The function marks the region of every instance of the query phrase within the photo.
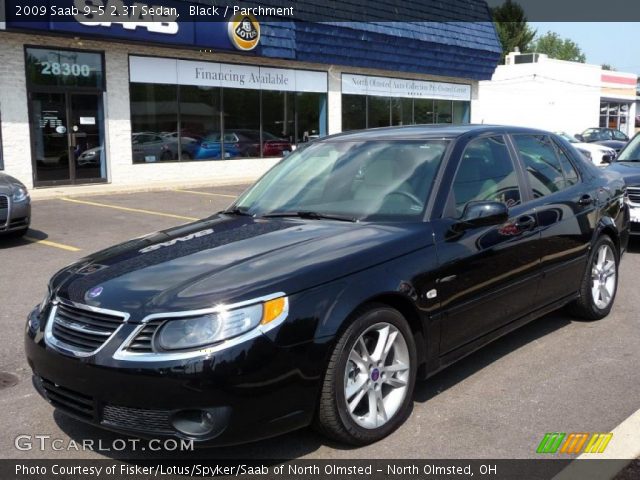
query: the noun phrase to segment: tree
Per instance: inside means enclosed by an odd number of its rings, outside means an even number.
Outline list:
[[[602,70],[611,71],[615,71],[616,69],[609,64],[602,64],[601,66]]]
[[[535,39],[531,44],[529,48],[529,52],[534,52],[546,54],[552,58],[563,60],[585,63],[586,57],[578,45],[570,39],[560,37],[556,32],[549,32]]]
[[[502,62],[508,53],[513,51],[517,48],[522,52],[527,51],[530,43],[536,35],[536,31],[531,29],[527,23],[527,19],[521,6],[510,0],[506,0],[504,4],[491,10],[495,27],[502,46]]]

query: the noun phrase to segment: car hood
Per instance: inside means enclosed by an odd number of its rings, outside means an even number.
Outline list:
[[[604,150],[608,150],[613,148],[605,145],[603,145],[599,143],[588,143],[580,142],[578,143],[572,143],[572,146],[586,150],[590,152],[600,152]]]
[[[603,140],[605,141],[600,141],[592,142],[598,145],[602,145],[616,150],[619,150],[625,146],[628,142],[624,141],[616,140]]]
[[[432,241],[428,224],[383,224],[349,223],[334,221],[280,218],[266,219],[218,215],[208,219],[135,239],[94,254],[61,271],[52,278],[51,287],[59,297],[83,304],[130,313],[132,322],[152,313],[199,309],[222,303],[233,303],[279,292],[290,294],[345,276],[426,246]]]
[[[640,185],[640,161],[628,162],[620,162],[616,161],[606,168],[606,170],[618,172],[624,179],[627,186],[635,186]]]

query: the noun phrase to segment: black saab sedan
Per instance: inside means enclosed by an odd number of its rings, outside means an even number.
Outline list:
[[[202,220],[126,242],[84,258],[53,276],[44,302],[30,314],[26,331],[26,351],[36,389],[55,407],[79,419],[109,429],[145,437],[174,436],[220,445],[259,439],[313,424],[328,436],[350,444],[368,444],[389,435],[410,414],[414,384],[491,341],[544,314],[567,305],[575,316],[595,320],[608,315],[616,294],[619,261],[628,241],[629,216],[622,178],[592,166],[564,140],[543,131],[491,126],[417,126],[364,131],[334,136],[310,144],[282,160],[226,210]]]

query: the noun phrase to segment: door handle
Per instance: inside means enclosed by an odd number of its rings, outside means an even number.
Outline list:
[[[585,194],[580,197],[578,204],[581,206],[586,206],[590,205],[595,202],[594,201],[593,197],[589,194]]]
[[[525,215],[518,218],[515,225],[519,232],[527,231],[532,229],[536,225],[536,221],[534,217],[530,215]]]

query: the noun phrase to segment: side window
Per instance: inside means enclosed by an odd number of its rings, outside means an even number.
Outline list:
[[[573,165],[566,154],[565,151],[556,144],[555,145],[556,151],[560,160],[564,175],[565,179],[565,183],[566,187],[574,185],[579,182],[579,177]]]
[[[521,203],[520,190],[516,173],[503,137],[498,136],[476,139],[469,143],[462,156],[453,184],[453,192],[457,214],[461,215],[467,203],[475,201],[497,201],[502,202],[511,207]]]
[[[523,161],[533,192],[535,198],[543,197],[561,190],[565,188],[565,180],[563,170],[555,149],[550,140],[546,135],[514,135],[513,137],[517,148]]]
[[[618,130],[614,130],[613,133],[614,139],[616,140],[627,141],[628,139],[628,137],[622,132]]]

